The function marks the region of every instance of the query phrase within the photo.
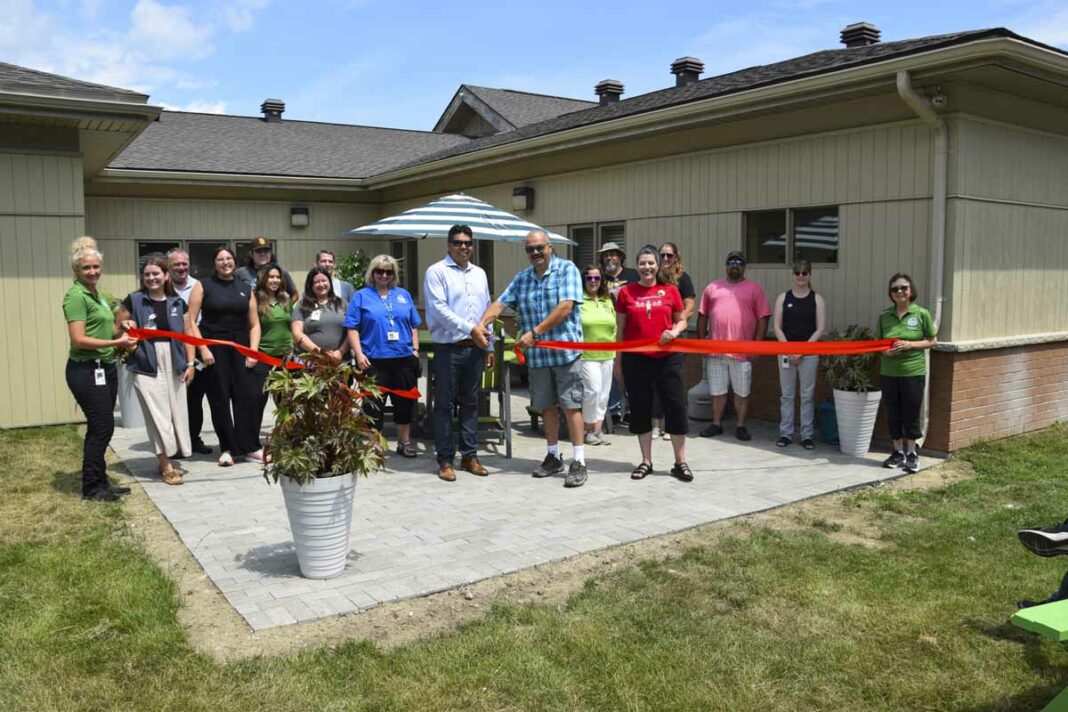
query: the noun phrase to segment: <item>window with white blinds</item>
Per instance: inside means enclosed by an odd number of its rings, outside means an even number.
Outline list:
[[[615,242],[625,249],[625,222],[605,222],[574,225],[569,227],[569,237],[578,244],[572,248],[573,260],[581,271],[586,265],[598,263],[598,251],[605,242]]]

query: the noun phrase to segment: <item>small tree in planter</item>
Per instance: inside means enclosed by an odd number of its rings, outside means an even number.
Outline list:
[[[382,468],[386,442],[362,410],[362,398],[375,391],[372,380],[348,364],[334,365],[323,355],[311,353],[302,355],[304,370],[274,369],[267,378],[265,389],[276,400],[275,426],[268,437],[265,449],[264,477],[281,484],[302,574],[309,578],[328,578],[340,574],[346,566],[356,476],[365,476]]]
[[[881,394],[874,386],[871,375],[876,354],[821,356],[821,369],[834,394],[835,410],[839,433],[840,450],[844,453],[857,456],[865,454],[869,451]],[[828,335],[827,341],[862,341],[875,339],[873,332],[866,327],[851,324],[842,335],[835,331]]]

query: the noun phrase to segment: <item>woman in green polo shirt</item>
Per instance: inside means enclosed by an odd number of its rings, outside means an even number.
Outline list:
[[[291,314],[291,295],[287,292],[283,273],[280,267],[272,266],[261,272],[257,280],[255,292],[260,329],[259,351],[276,358],[281,358],[292,349]],[[257,390],[262,392],[266,378],[271,369],[267,364],[259,362],[251,369]],[[267,393],[262,393],[255,415],[255,428],[258,433],[262,425],[263,415],[268,398]]]
[[[589,445],[606,445],[610,443],[602,435],[602,425],[606,414],[613,378],[614,351],[582,351],[582,377],[585,393],[582,410],[585,427],[585,443]],[[604,275],[598,266],[590,265],[583,271],[584,300],[581,306],[581,318],[584,342],[611,342],[616,340],[616,323],[615,306]]]
[[[922,437],[920,418],[926,374],[926,361],[924,351],[936,343],[934,323],[928,310],[915,304],[917,293],[912,279],[908,274],[899,273],[892,276],[889,283],[889,295],[893,305],[878,316],[877,335],[879,339],[894,339],[894,345],[880,356],[880,382],[894,449],[883,465],[888,468],[900,467],[911,473],[918,471],[918,456],[916,440]]]
[[[70,339],[69,356],[65,371],[67,385],[85,416],[87,424],[83,453],[81,494],[85,500],[116,501],[119,495],[129,493],[129,488],[111,486],[106,476],[105,453],[114,431],[113,412],[117,395],[116,348],[130,349],[137,341],[125,333],[120,334],[107,296],[98,291],[101,269],[102,255],[92,237],[81,237],[71,244],[71,263],[75,281],[64,296],[62,307]]]

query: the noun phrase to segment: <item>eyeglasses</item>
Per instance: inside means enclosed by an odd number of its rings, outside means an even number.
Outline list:
[[[545,249],[548,245],[534,245],[532,246],[526,246],[524,249],[528,255],[541,254]]]
[[[726,261],[726,266],[743,266],[746,264],[744,260],[734,258]]]
[[[597,275],[585,275],[585,281],[595,283],[602,281],[602,277]]]
[[[675,257],[675,254],[670,252],[666,253],[661,252],[659,255],[661,259],[671,259]]]
[[[465,248],[472,248],[474,243],[470,240],[460,240],[450,239],[449,244],[453,246]]]
[[[889,288],[892,293],[907,293],[910,289],[908,285],[896,285]]]
[[[807,271],[802,271],[804,270],[800,271],[795,271],[792,273],[796,276],[803,276],[807,277],[810,273]]]
[[[394,271],[391,269],[383,269],[377,268],[372,271],[375,276],[390,276],[394,274]]]

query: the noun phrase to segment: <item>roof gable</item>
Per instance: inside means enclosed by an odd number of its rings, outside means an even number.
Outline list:
[[[566,113],[595,106],[594,102],[512,90],[481,87],[462,84],[435,126],[433,131],[441,133],[457,133],[471,137],[481,137],[514,130],[516,128],[559,116]]]
[[[26,93],[67,98],[113,101],[132,103],[147,103],[149,97],[144,94],[124,89],[79,80],[7,63],[0,62],[0,92]]]

